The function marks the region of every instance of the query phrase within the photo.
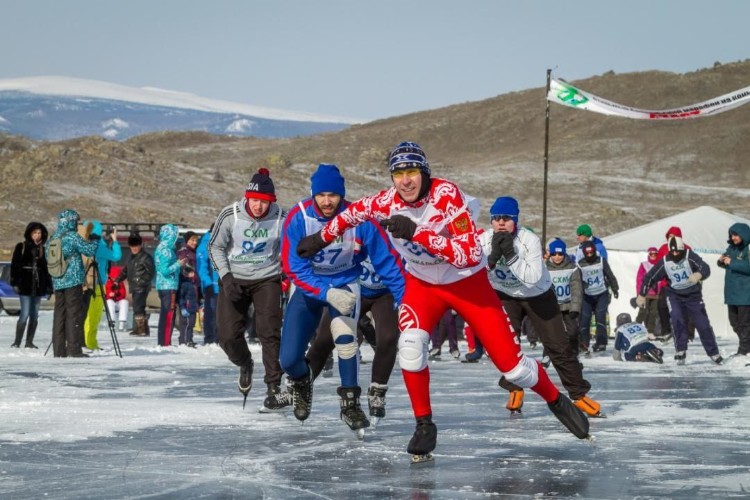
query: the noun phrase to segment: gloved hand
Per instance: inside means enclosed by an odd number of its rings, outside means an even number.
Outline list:
[[[12,288],[14,292],[18,295],[20,295],[20,288],[17,286],[13,286]]]
[[[394,215],[389,218],[380,221],[380,225],[384,228],[389,231],[391,235],[395,238],[410,240],[412,239],[417,228],[417,225],[414,221],[407,217],[402,215]]]
[[[646,299],[644,296],[640,295],[639,294],[635,300],[637,307],[642,309],[645,308],[646,303]]]
[[[186,308],[181,308],[180,312],[181,312],[182,317],[184,317],[186,318],[190,316],[190,314]]]
[[[636,297],[632,297],[630,300],[630,304],[632,308],[638,308]]]
[[[612,291],[613,298],[618,299],[619,297],[619,291],[614,289]]]
[[[224,293],[229,300],[233,302],[240,300],[242,297],[242,291],[240,286],[231,273],[226,273],[221,279],[221,287]]]
[[[326,301],[343,315],[349,315],[353,310],[357,302],[357,298],[355,294],[347,290],[335,288],[330,288],[326,294]]]
[[[577,311],[570,311],[569,314],[569,316],[572,320],[577,321],[580,315],[581,314]]]
[[[700,282],[703,276],[700,272],[694,272],[688,277],[688,281],[693,284]]]
[[[511,233],[503,231],[493,233],[492,242],[492,250],[488,258],[489,267],[494,268],[496,264],[500,259],[500,257],[505,257],[505,261],[507,262],[513,258],[516,254],[513,245],[513,241],[514,237]]]
[[[320,231],[319,231],[311,235],[305,237],[300,240],[297,246],[296,251],[298,256],[304,258],[311,258],[328,245],[322,238]]]

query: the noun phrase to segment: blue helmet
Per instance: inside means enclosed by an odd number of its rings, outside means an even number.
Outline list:
[[[389,158],[389,172],[411,168],[418,168],[425,174],[429,176],[431,172],[429,166],[424,150],[416,143],[412,142],[400,142],[391,152]]]

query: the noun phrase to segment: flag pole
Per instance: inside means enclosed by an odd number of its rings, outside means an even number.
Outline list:
[[[550,103],[547,97],[550,91],[551,79],[551,69],[547,69],[545,101],[546,102],[545,121],[544,157],[544,169],[543,192],[543,210],[542,233],[542,241],[543,251],[546,246],[547,236],[546,238],[547,226],[547,207],[548,185],[548,163],[549,141],[549,130],[550,108]]]

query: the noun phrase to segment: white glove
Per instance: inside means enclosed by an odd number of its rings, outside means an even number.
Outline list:
[[[688,281],[693,284],[700,282],[703,276],[700,272],[694,272],[688,277]]]
[[[642,309],[645,308],[646,303],[646,299],[644,296],[638,295],[636,299],[636,305],[640,308]]]
[[[330,288],[326,294],[326,301],[343,315],[349,315],[353,311],[357,301],[357,296],[353,293],[347,290],[335,288]]]

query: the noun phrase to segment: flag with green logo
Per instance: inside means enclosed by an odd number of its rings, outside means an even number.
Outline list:
[[[552,102],[567,106],[586,110],[607,115],[636,119],[657,120],[673,120],[694,118],[713,115],[735,108],[750,102],[750,86],[706,101],[684,107],[662,110],[645,110],[619,104],[599,97],[579,89],[561,80],[552,79],[547,99]]]

